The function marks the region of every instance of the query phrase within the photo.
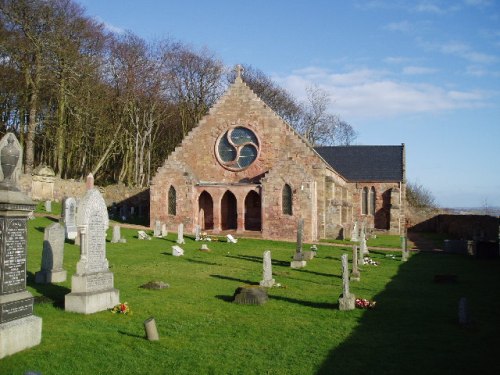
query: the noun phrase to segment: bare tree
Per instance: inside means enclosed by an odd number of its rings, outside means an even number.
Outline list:
[[[352,126],[339,118],[339,116],[329,113],[330,101],[328,93],[316,86],[311,86],[306,89],[307,93],[307,102],[303,104],[303,116],[297,127],[298,132],[303,135],[310,144],[314,146],[349,145],[354,141],[357,135]]]
[[[406,198],[408,203],[411,207],[423,209],[436,208],[435,198],[431,192],[421,184],[416,182],[408,182],[406,188]]]

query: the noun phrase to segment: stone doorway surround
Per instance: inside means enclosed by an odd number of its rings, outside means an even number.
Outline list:
[[[236,230],[236,233],[242,233],[257,227],[261,229],[264,225],[261,212],[259,209],[260,218],[256,217],[255,210],[251,215],[253,224],[246,230],[246,222],[245,218],[248,218],[246,204],[246,199],[250,192],[254,192],[252,195],[255,200],[255,192],[260,198],[260,204],[262,201],[262,188],[260,184],[240,183],[226,184],[228,183],[200,183],[195,186],[198,204],[194,208],[193,219],[194,217],[193,225],[201,225],[199,216],[199,209],[203,208],[205,215],[205,223],[207,223],[206,213],[211,209],[206,206],[210,200],[208,196],[212,199],[213,205],[212,209],[213,217],[213,233],[218,233],[229,229]],[[236,201],[233,207],[228,207],[228,197],[232,194]],[[228,225],[227,215],[236,215],[234,225]],[[200,205],[203,200],[204,207]]]

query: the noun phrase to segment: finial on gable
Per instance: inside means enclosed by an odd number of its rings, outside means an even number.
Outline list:
[[[242,77],[244,70],[243,66],[239,64],[237,64],[234,70],[235,70],[236,74],[236,81],[242,81]]]

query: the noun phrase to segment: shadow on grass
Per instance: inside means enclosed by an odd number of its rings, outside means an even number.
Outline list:
[[[27,272],[27,284],[34,289],[43,296],[43,298],[37,297],[35,298],[35,302],[39,303],[43,303],[52,302],[53,306],[60,309],[64,309],[64,305],[65,295],[71,292],[71,290],[65,287],[55,284],[39,284],[35,283],[35,275],[31,272]]]
[[[140,335],[134,334],[120,330],[116,331],[120,334],[131,337],[136,338],[138,338],[146,340],[147,338],[146,339],[145,335]]]
[[[335,278],[343,278],[339,275],[336,275],[332,274],[317,272],[318,271],[313,271],[302,268],[300,269],[295,269],[294,272],[307,273],[316,275],[320,276],[324,276],[330,278],[334,277]]]
[[[332,303],[315,302],[302,300],[286,297],[273,295],[269,295],[269,299],[279,300],[282,301],[290,303],[298,304],[304,306],[313,308],[330,309],[328,310],[336,309],[338,308],[338,304]]]
[[[215,297],[225,302],[232,303],[234,300],[234,296],[222,295],[216,295]]]
[[[226,257],[237,259],[247,260],[253,262],[260,263],[264,262],[262,257],[247,255],[226,255]],[[272,259],[272,265],[277,266],[289,267],[290,266],[290,262]]]
[[[498,323],[500,272],[500,261],[480,261],[462,256],[434,253],[420,253],[411,256],[409,261],[401,265],[398,272],[382,292],[373,298],[378,303],[375,309],[366,310],[360,319],[357,327],[346,340],[331,350],[316,374],[405,374],[500,374],[500,363],[497,352],[500,342],[500,327]],[[468,312],[474,321],[466,327],[458,325],[458,302],[463,295],[468,299]],[[458,274],[464,282],[455,284],[436,284],[433,277],[437,274]],[[367,296],[355,295],[360,299]]]
[[[247,280],[236,278],[231,277],[222,275],[215,274],[211,274],[210,277],[212,277],[225,280],[236,281],[236,282],[243,283],[249,285],[259,285],[259,282],[258,282]]]
[[[195,259],[187,258],[185,260],[188,262],[192,263],[201,264],[209,265],[222,266],[222,264],[221,263],[211,262]]]

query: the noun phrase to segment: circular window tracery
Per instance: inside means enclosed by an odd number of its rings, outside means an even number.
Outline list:
[[[218,160],[224,168],[234,171],[237,171],[245,169],[251,165],[258,157],[260,147],[258,139],[253,131],[245,127],[238,126],[230,129],[220,136],[217,142],[216,149],[216,155]]]

